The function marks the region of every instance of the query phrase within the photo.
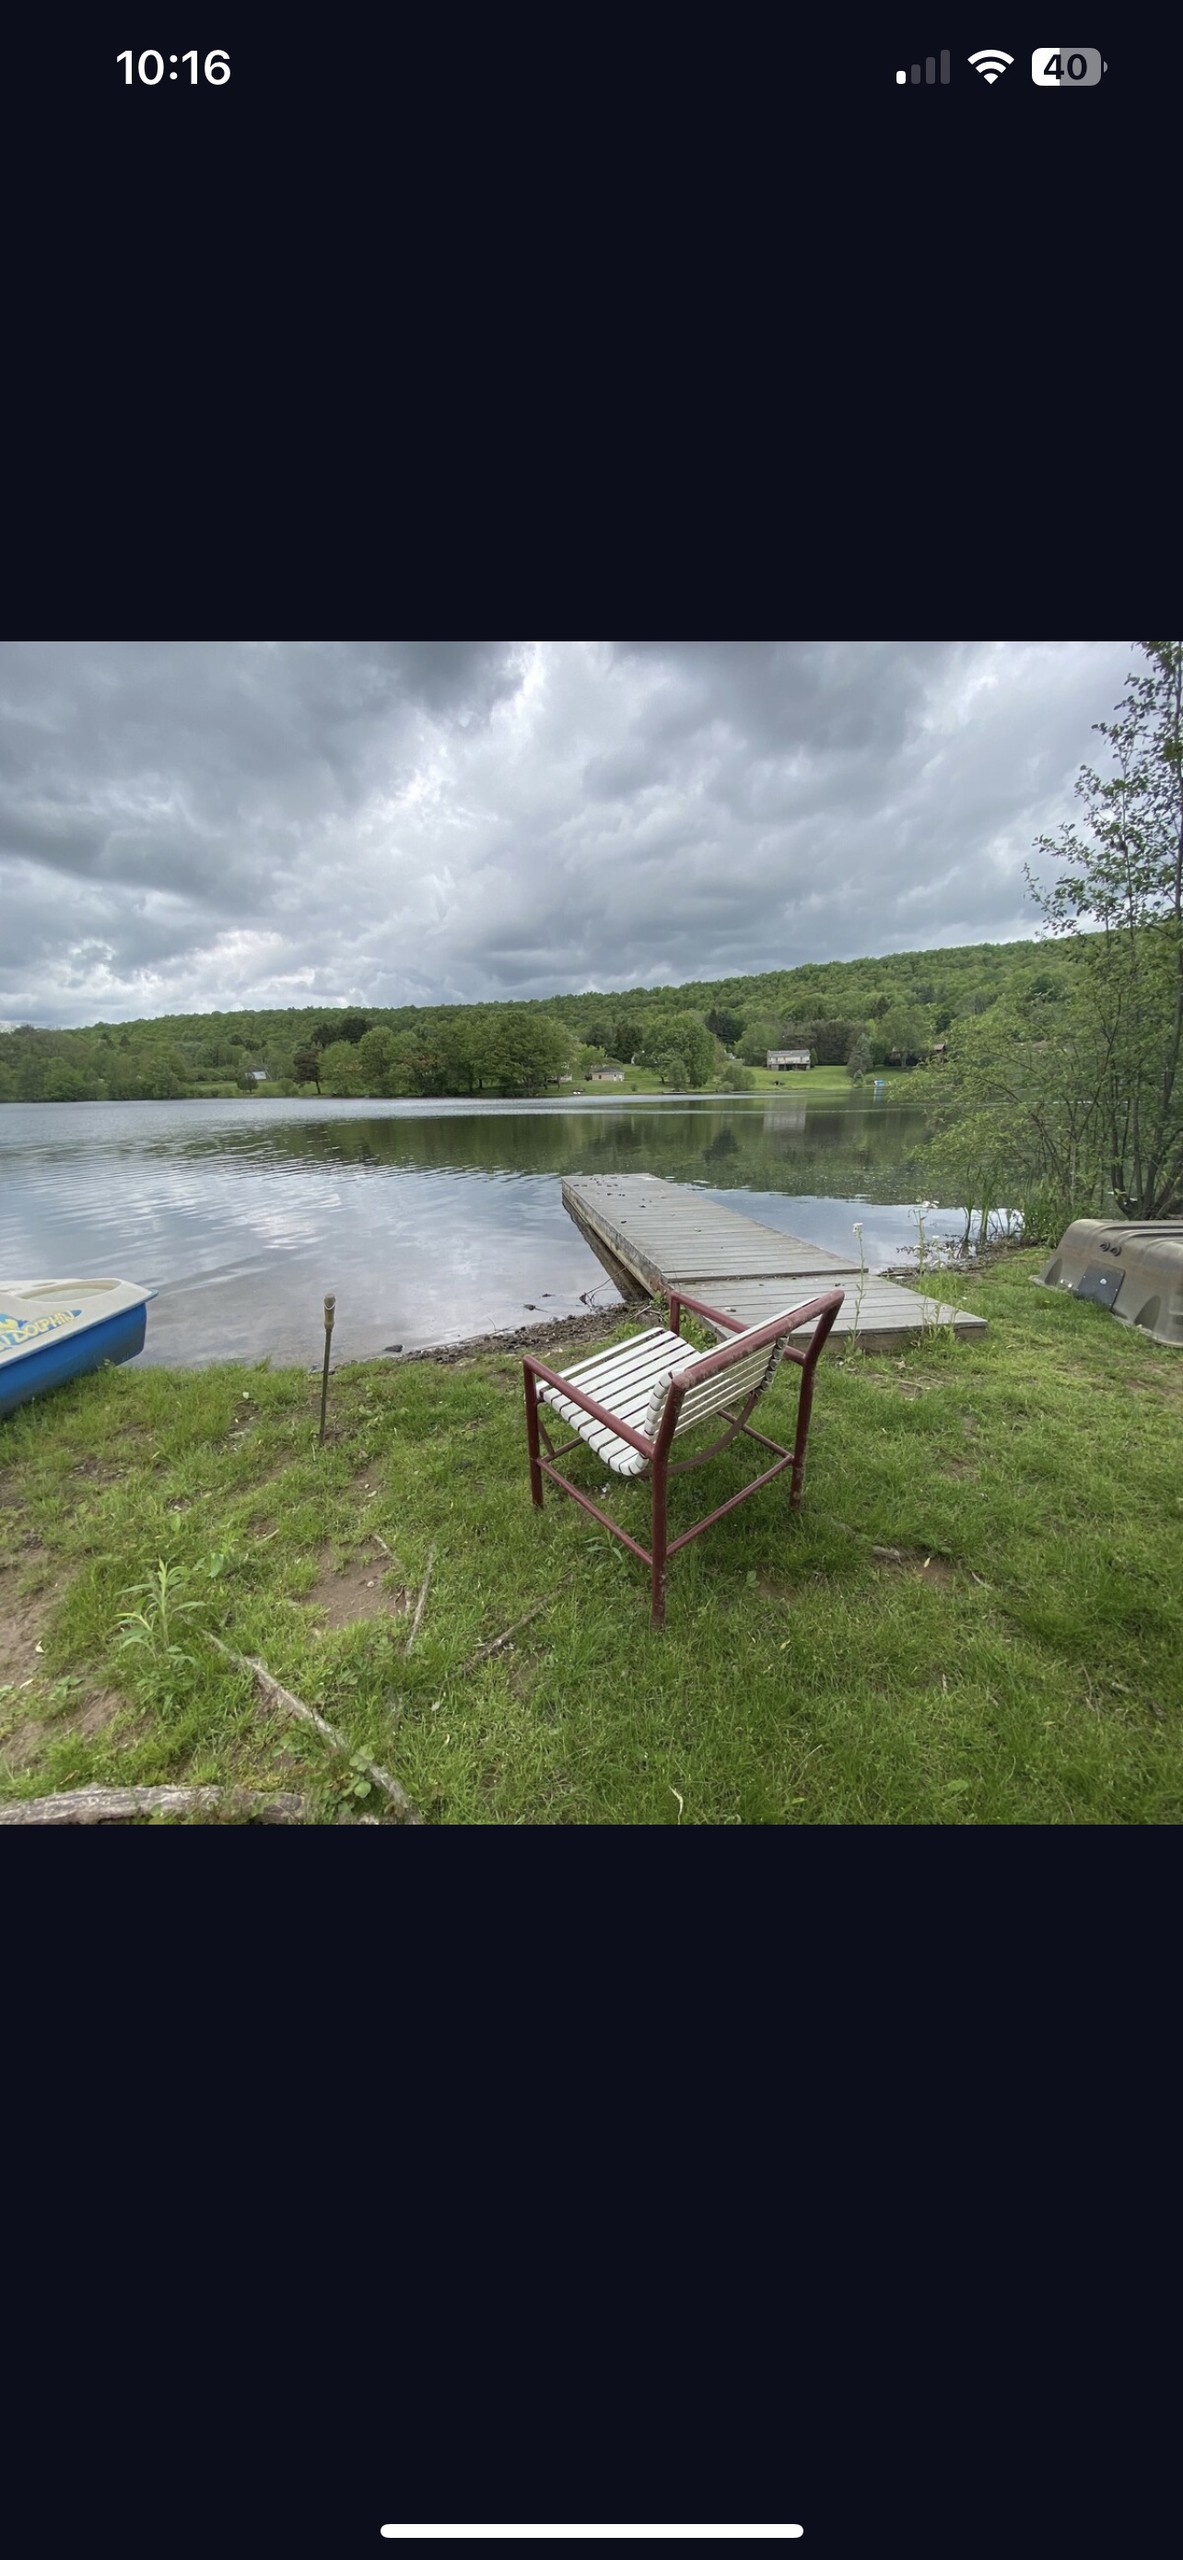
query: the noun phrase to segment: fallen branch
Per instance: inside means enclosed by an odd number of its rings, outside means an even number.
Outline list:
[[[419,1595],[410,1632],[404,1647],[404,1658],[409,1657],[419,1631],[431,1578],[436,1550],[434,1545],[429,1553],[426,1571]]]
[[[869,1546],[872,1557],[880,1561],[889,1561],[900,1564],[905,1560],[902,1551],[893,1547],[874,1543],[868,1533],[836,1519],[832,1518],[832,1525],[844,1534]]]
[[[244,1819],[278,1823],[301,1823],[310,1816],[307,1799],[291,1794],[271,1794],[213,1785],[191,1787],[160,1785],[113,1787],[91,1785],[64,1792],[0,1806],[0,1824],[68,1824],[83,1825],[125,1821],[148,1814],[237,1815]]]
[[[837,1528],[844,1534],[870,1546],[872,1556],[878,1560],[900,1563],[906,1561],[903,1552],[894,1547],[873,1543],[868,1533],[853,1527],[832,1517],[832,1525]]]
[[[312,1726],[333,1749],[348,1759],[353,1757],[349,1742],[325,1721],[321,1715],[280,1684],[258,1658],[240,1655],[207,1629],[208,1640],[240,1670],[249,1672],[256,1688],[267,1703]],[[364,1766],[366,1775],[387,1795],[402,1821],[422,1826],[424,1819],[397,1780],[377,1764],[366,1759]]]
[[[893,1546],[875,1543],[870,1540],[869,1534],[836,1519],[831,1515],[832,1524],[844,1534],[869,1545],[872,1557],[878,1561],[901,1565],[909,1561],[908,1553]],[[931,1550],[925,1561],[925,1570],[932,1559],[932,1553],[937,1550]],[[981,1577],[973,1573],[972,1579],[981,1583]]]
[[[464,1678],[478,1665],[504,1647],[528,1623],[544,1610],[551,1606],[556,1593],[552,1593],[534,1605],[500,1635],[479,1648],[453,1677]]]

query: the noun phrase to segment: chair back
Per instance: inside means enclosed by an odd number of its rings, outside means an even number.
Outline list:
[[[754,1393],[762,1393],[771,1384],[785,1347],[788,1333],[770,1342],[765,1338],[753,1349],[744,1349],[746,1334],[737,1335],[719,1349],[732,1355],[716,1368],[719,1352],[710,1353],[675,1373],[685,1384],[674,1432],[675,1437],[722,1408],[745,1402]],[[642,1429],[649,1438],[658,1438],[671,1383],[671,1373],[663,1373],[654,1383]],[[712,1374],[695,1384],[695,1370],[712,1362]],[[769,1319],[763,1319],[760,1325],[747,1331],[764,1333]]]

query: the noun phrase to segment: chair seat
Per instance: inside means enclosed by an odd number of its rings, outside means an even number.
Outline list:
[[[682,1337],[658,1327],[570,1367],[561,1372],[636,1430],[644,1430],[655,1387],[675,1370],[691,1365],[704,1356]],[[649,1460],[629,1443],[546,1383],[539,1387],[540,1398],[550,1404],[612,1471],[627,1478],[642,1474]]]

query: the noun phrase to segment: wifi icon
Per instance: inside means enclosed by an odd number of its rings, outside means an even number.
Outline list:
[[[984,48],[967,57],[970,63],[988,83],[993,83],[1001,76],[1002,72],[1012,64],[1014,57],[997,48]]]

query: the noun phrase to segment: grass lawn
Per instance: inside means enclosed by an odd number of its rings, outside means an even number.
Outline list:
[[[760,1068],[750,1069],[757,1090],[800,1091],[802,1095],[839,1094],[869,1100],[878,1081],[897,1099],[906,1094],[924,1103],[932,1091],[930,1074],[926,1071],[885,1068],[870,1069],[861,1085],[853,1084],[845,1064],[778,1072]]]
[[[0,1796],[31,1796],[86,1783],[228,1782],[305,1794],[324,1822],[358,1810],[357,1772],[304,1727],[260,1712],[246,1678],[202,1639],[204,1625],[272,1673],[399,1779],[429,1821],[448,1823],[1172,1823],[1183,1815],[1183,1360],[1092,1307],[1030,1285],[1042,1255],[1020,1251],[992,1269],[932,1283],[991,1322],[977,1344],[931,1336],[906,1353],[822,1359],[802,1513],[777,1483],[672,1562],[665,1634],[650,1631],[644,1572],[573,1504],[550,1492],[541,1516],[529,1503],[519,1354],[348,1366],[331,1381],[329,1440],[317,1448],[319,1380],[302,1371],[223,1366],[197,1371],[115,1369],[76,1383],[0,1422]],[[197,1606],[172,1629],[181,1660],[152,1645],[119,1650],[119,1620],[161,1559],[180,1570],[175,1593]],[[749,1467],[733,1450],[682,1488],[683,1517],[725,1498]],[[647,1536],[646,1488],[615,1484],[609,1508]],[[790,1437],[794,1389],[786,1381],[765,1407],[774,1436]],[[409,1660],[403,1649],[431,1551],[435,1559],[420,1631]],[[513,1642],[474,1664],[472,1656],[533,1610]]]
[[[906,1094],[923,1102],[931,1089],[927,1073],[919,1084],[916,1071],[889,1069],[870,1070],[862,1086],[853,1085],[845,1065],[775,1073],[763,1068],[744,1069],[754,1082],[747,1090],[792,1092],[870,1100],[877,1080],[897,1099]],[[572,1085],[560,1088],[565,1097],[577,1099],[593,1095],[661,1094],[667,1090],[654,1070],[625,1067],[622,1085],[599,1084],[576,1077]],[[712,1083],[696,1090],[703,1099],[727,1100],[727,1090],[717,1091]],[[722,1078],[727,1070],[719,1069]]]

